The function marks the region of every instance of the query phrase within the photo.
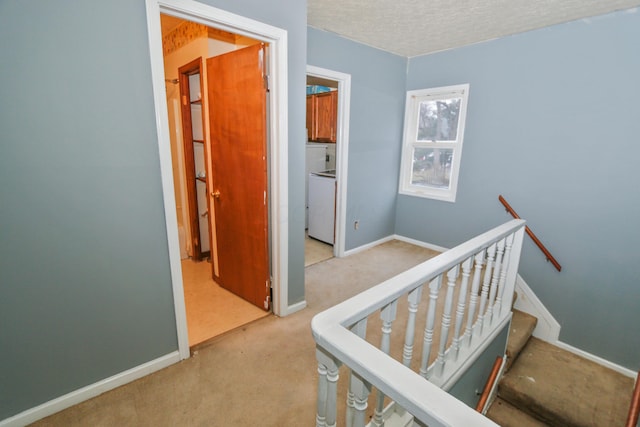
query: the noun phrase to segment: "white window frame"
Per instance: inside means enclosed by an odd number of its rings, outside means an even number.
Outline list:
[[[402,194],[433,199],[455,203],[457,190],[459,170],[462,152],[469,88],[469,84],[442,87],[407,91],[405,114],[405,119],[399,189],[399,193]],[[446,99],[459,96],[461,100],[458,120],[457,139],[453,141],[417,141],[417,133],[420,102],[430,100]],[[411,184],[413,172],[413,153],[415,148],[432,148],[453,149],[453,156],[449,188],[443,188]]]

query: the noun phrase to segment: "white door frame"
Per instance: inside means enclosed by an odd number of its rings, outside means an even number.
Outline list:
[[[348,160],[349,132],[350,108],[351,75],[310,65],[307,65],[306,71],[307,75],[335,81],[338,81],[338,110],[336,140],[336,180],[337,184],[336,203],[335,240],[333,251],[333,255],[337,257],[345,257],[346,223],[347,194]]]
[[[274,315],[285,316],[294,311],[288,305],[288,121],[287,31],[191,0],[146,0],[147,22],[150,47],[151,70],[154,98],[163,195],[171,275],[177,330],[179,352],[181,359],[189,358],[189,351],[183,283],[182,279],[175,198],[174,194],[168,119],[164,81],[164,69],[160,17],[160,12],[269,43],[270,60],[268,64],[270,77],[269,120],[270,179],[269,186],[271,205],[270,225],[272,238],[270,244]]]

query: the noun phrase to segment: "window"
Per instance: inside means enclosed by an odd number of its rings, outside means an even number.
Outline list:
[[[407,92],[400,184],[399,193],[404,194],[447,201],[455,202],[460,161],[461,157],[469,84],[411,91]]]

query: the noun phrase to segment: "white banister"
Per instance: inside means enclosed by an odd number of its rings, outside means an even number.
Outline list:
[[[354,421],[359,419],[367,408],[367,400],[366,398],[371,390],[371,386],[364,383],[361,378],[356,376],[352,371],[349,380],[349,389],[347,392],[347,427],[360,425]],[[367,333],[367,319],[364,318],[353,326],[350,330],[357,336],[361,338],[365,337]],[[363,395],[366,391],[366,396]]]
[[[428,379],[429,372],[428,371],[428,364],[431,353],[435,323],[438,296],[440,289],[442,276],[438,275],[435,279],[430,282],[429,287],[429,300],[428,311],[424,334],[423,349],[420,370],[420,375]]]
[[[331,427],[336,425],[337,401],[337,392],[338,370],[340,365],[333,356],[320,348],[317,348],[316,355],[318,362],[318,375],[319,373],[316,425],[318,427]]]
[[[394,300],[393,302],[384,307],[381,311],[380,317],[382,321],[382,325],[381,329],[382,335],[381,339],[380,350],[386,354],[389,354],[390,348],[390,339],[392,324],[396,318],[397,312],[397,300]],[[383,418],[384,401],[385,395],[378,389],[376,397],[376,406],[372,423],[378,427],[384,425]]]
[[[471,272],[471,266],[473,257],[470,257],[462,263],[462,283],[461,283],[456,312],[456,316],[454,336],[452,344],[453,357],[457,362],[460,349],[461,335],[461,331],[463,324],[463,319],[465,312],[466,305],[468,284]]]
[[[437,377],[442,378],[444,373],[445,357],[445,353],[449,336],[449,332],[451,321],[451,315],[453,303],[453,298],[459,269],[457,265],[447,272],[447,290],[443,314],[441,324],[441,331],[439,343],[439,349],[436,361],[436,367],[435,369]]]
[[[480,299],[480,306],[478,318],[478,322],[479,333],[482,334],[485,321],[485,313],[486,307],[488,303],[489,297],[489,291],[494,262],[495,259],[496,245],[495,243],[491,244],[487,250],[487,261],[486,263],[483,281]]]
[[[500,275],[495,307],[496,307],[496,312],[499,316],[502,311],[502,301],[504,293],[504,289],[506,282],[506,278],[509,267],[509,262],[513,241],[513,235],[509,235],[506,239],[506,243],[504,255],[503,259],[504,259],[500,273]]]
[[[475,255],[474,260],[475,264],[475,268],[471,291],[470,297],[469,310],[467,321],[467,326],[465,332],[465,337],[467,342],[467,346],[471,346],[472,342],[472,334],[474,321],[478,302],[478,294],[480,290],[480,282],[484,261],[484,257],[485,251],[481,251]]]
[[[336,425],[336,405],[338,369],[343,364],[351,370],[347,393],[346,426],[362,427],[366,420],[367,400],[372,388],[377,388],[376,406],[371,409],[372,425],[381,426],[395,413],[410,416],[416,425],[443,426],[496,426],[492,422],[446,392],[475,361],[486,347],[508,324],[524,229],[524,220],[513,220],[447,251],[315,316],[312,321],[312,330],[317,347],[318,371],[318,392],[316,426],[328,427]],[[411,371],[417,319],[421,310],[425,323],[418,372]],[[366,340],[366,319],[377,311],[382,322],[379,348]],[[407,297],[406,325],[394,326],[399,298]],[[435,361],[430,364],[434,342],[438,343]],[[392,404],[383,409],[385,396],[392,400]],[[391,342],[403,346],[392,352]],[[445,273],[447,283],[443,290],[442,284]],[[428,296],[422,289],[428,283]],[[395,360],[390,354],[396,354],[399,360]],[[390,338],[397,335],[398,341]]]
[[[485,320],[491,325],[494,321],[493,314],[494,306],[494,302],[496,297],[501,269],[502,259],[504,252],[505,243],[505,239],[501,239],[497,244],[497,251],[493,268],[492,276],[489,293],[489,297],[487,309],[487,313],[485,315]]]
[[[408,316],[407,325],[405,333],[405,340],[403,350],[403,364],[408,367],[412,361],[414,343],[415,333],[416,316],[418,309],[418,305],[422,295],[423,286],[420,286],[409,293],[408,300]]]

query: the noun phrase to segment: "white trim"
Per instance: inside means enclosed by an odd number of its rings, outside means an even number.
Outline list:
[[[441,246],[435,245],[421,241],[396,234],[393,236],[395,239],[421,247],[439,252],[444,252],[449,249]]]
[[[36,421],[111,390],[157,371],[180,361],[181,357],[178,351],[169,354],[143,364],[69,393],[22,412],[14,416],[0,421],[0,427],[15,427],[27,425]]]
[[[394,234],[389,236],[385,237],[376,241],[354,248],[345,252],[344,257],[354,255],[356,254],[372,248],[381,244],[394,240]]]
[[[289,315],[299,311],[307,307],[306,299],[302,301],[289,306],[288,306],[287,310],[287,314]]]
[[[561,326],[538,298],[522,277],[518,274],[516,281],[515,290],[517,297],[513,307],[531,315],[538,319],[537,325],[533,332],[533,336],[547,342],[554,344],[558,341]]]
[[[342,257],[346,256],[345,249],[346,227],[347,188],[348,166],[348,156],[349,136],[351,85],[351,75],[310,65],[307,65],[306,71],[307,75],[324,78],[338,82],[338,111],[336,141],[337,150],[336,159],[336,175],[337,187],[334,256],[338,257]]]
[[[605,367],[613,370],[621,374],[630,378],[636,379],[637,373],[629,369],[590,353],[572,346],[563,342],[558,340],[550,343],[560,348]]]
[[[505,353],[502,357],[502,362],[499,369],[494,382],[489,393],[487,400],[484,407],[481,412],[484,416],[486,413],[496,399],[498,392],[498,386],[504,374],[506,367],[507,356],[506,355],[506,348]],[[512,326],[510,322],[509,327]]]
[[[271,199],[272,212],[270,223],[272,239],[271,243],[273,300],[273,313],[280,316],[289,315],[288,300],[288,94],[288,59],[287,54],[288,44],[287,31],[263,23],[190,0],[146,0],[151,64],[164,201],[177,328],[179,349],[182,358],[189,357],[188,340],[182,278],[180,266],[179,247],[171,165],[166,102],[164,90],[164,70],[160,24],[160,12],[266,42],[270,45],[269,73],[271,77],[269,140],[271,177],[269,190]]]
[[[469,84],[458,85],[426,89],[412,90],[406,92],[406,99],[400,175],[398,193],[406,195],[434,199],[453,203],[456,199],[457,187],[463,147],[469,88]],[[453,97],[461,99],[458,121],[458,127],[455,141],[418,141],[417,130],[420,102],[427,100],[449,99]],[[453,151],[449,188],[441,188],[412,184],[414,157],[414,149],[418,148],[449,149]]]
[[[158,146],[163,194],[164,209],[168,246],[172,287],[177,330],[178,348],[181,360],[189,357],[189,351],[185,304],[182,277],[176,208],[171,157],[171,153],[166,96],[164,90],[164,69],[162,47],[159,3],[153,0],[148,0],[146,4],[147,12],[147,23],[150,47],[151,75],[153,84],[154,104],[158,137]]]

